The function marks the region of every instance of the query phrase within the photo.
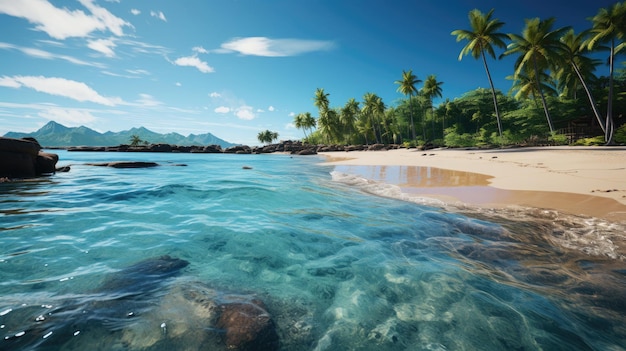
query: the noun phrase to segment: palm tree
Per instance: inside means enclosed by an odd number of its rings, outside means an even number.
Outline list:
[[[306,131],[311,129],[315,126],[316,122],[314,118],[309,111],[305,113],[301,113],[295,116],[294,120],[294,124],[298,129],[302,129],[304,133],[306,140],[308,137]]]
[[[359,107],[359,103],[354,98],[350,98],[343,107],[340,112],[339,121],[342,127],[346,142],[353,136],[356,129],[356,120],[360,111]]]
[[[605,142],[608,144],[612,143],[614,129],[613,114],[613,93],[614,63],[615,55],[626,47],[626,42],[623,41],[626,36],[626,2],[619,2],[608,8],[601,8],[597,14],[591,19],[592,23],[591,35],[587,43],[587,48],[592,49],[600,43],[608,42],[610,44],[609,48],[610,52],[609,57],[609,90],[607,106],[607,114],[605,122]]]
[[[587,95],[591,108],[603,131],[606,133],[605,126],[598,110],[593,96],[590,91],[586,82],[584,76],[591,76],[593,71],[597,65],[597,61],[585,56],[583,52],[585,39],[589,32],[584,31],[576,35],[574,29],[571,29],[564,34],[564,36],[560,38],[564,45],[565,53],[565,60],[570,63],[572,69],[576,75]],[[564,83],[572,80],[567,78],[569,70],[565,69],[565,66],[559,70],[558,76],[560,81]]]
[[[323,88],[318,88],[316,91],[314,101],[314,105],[318,108],[319,112],[317,123],[319,130],[322,135],[326,137],[327,141],[330,143],[332,138],[335,133],[335,126],[334,119],[336,118],[336,114],[329,107],[329,100],[328,98],[329,94],[325,92]]]
[[[540,90],[556,96],[557,92],[553,85],[550,75],[543,71],[539,72],[539,87],[538,89],[537,80],[535,77],[535,72],[531,70],[527,70],[526,72],[521,72],[517,75],[508,76],[505,78],[514,81],[510,91],[516,93],[512,96],[518,100],[529,99],[531,96],[535,102],[535,106],[539,108],[537,101],[540,95]]]
[[[416,77],[412,72],[412,70],[404,71],[403,69],[402,80],[395,81],[395,83],[400,85],[397,90],[404,95],[408,95],[409,99],[409,107],[411,122],[411,128],[412,138],[414,139],[416,138],[413,118],[413,112],[411,106],[411,101],[412,95],[418,93],[415,85],[423,82]]]
[[[376,143],[381,143],[379,138],[380,132],[377,126],[380,127],[380,119],[384,114],[385,106],[380,97],[373,93],[367,93],[363,96],[364,104],[362,112],[369,120],[374,134]]]
[[[560,40],[562,33],[569,29],[567,28],[562,28],[555,30],[551,30],[556,18],[550,18],[546,20],[541,20],[537,18],[525,20],[526,24],[521,36],[516,34],[508,34],[511,41],[503,55],[519,54],[515,64],[515,77],[531,66],[534,72],[534,76],[550,131],[554,134],[554,129],[543,90],[541,89],[540,76],[540,71],[556,66],[556,64],[561,58],[563,51],[563,44]]]
[[[140,145],[141,144],[147,144],[147,142],[141,139],[138,135],[134,134],[130,137],[130,146],[132,147],[136,147]]]
[[[469,18],[471,30],[454,30],[451,34],[457,36],[456,41],[467,40],[468,42],[459,55],[459,61],[466,55],[471,53],[474,58],[482,57],[483,62],[491,88],[494,106],[498,127],[500,137],[502,137],[502,128],[501,119],[498,108],[496,93],[486,59],[485,52],[495,59],[494,45],[502,49],[506,48],[505,41],[507,34],[496,32],[505,24],[497,19],[491,19],[494,9],[490,10],[486,15],[477,9],[475,9],[469,12]]]
[[[434,115],[433,98],[437,97],[442,98],[442,90],[441,86],[444,82],[438,82],[435,75],[429,75],[424,83],[423,93],[428,100],[428,104],[431,109],[432,127],[433,133],[432,137],[434,138],[435,131],[434,130],[434,121],[435,117]]]
[[[264,130],[266,131],[259,132],[257,136],[257,139],[262,143],[268,143],[268,144],[272,142],[278,138],[278,134],[277,132],[273,132],[269,130]]]

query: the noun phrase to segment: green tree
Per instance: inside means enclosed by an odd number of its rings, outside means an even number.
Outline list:
[[[558,72],[557,76],[559,84],[563,86],[565,92],[573,91],[571,98],[576,99],[576,81],[579,81],[586,93],[592,111],[604,133],[605,131],[605,126],[598,110],[593,96],[586,82],[585,77],[593,77],[593,71],[598,64],[597,60],[593,60],[584,54],[585,40],[589,32],[585,31],[578,34],[577,35],[573,29],[569,29],[560,39],[564,45],[564,58],[569,65],[564,65]],[[572,71],[578,79],[573,79]]]
[[[278,139],[278,134],[277,132],[273,132],[269,130],[264,130],[266,131],[259,132],[257,136],[257,139],[262,143],[272,143],[274,140]]]
[[[405,71],[403,70],[402,76],[402,80],[395,81],[395,84],[399,84],[397,90],[404,95],[407,95],[409,99],[410,125],[412,138],[415,139],[416,137],[413,116],[413,109],[411,108],[411,104],[412,96],[418,92],[415,85],[423,82],[416,77],[412,72],[412,70]]]
[[[356,123],[358,116],[360,112],[359,103],[354,98],[350,98],[343,107],[340,112],[339,120],[344,137],[344,142],[349,142],[354,136],[356,129]]]
[[[141,144],[147,144],[147,141],[142,140],[138,135],[134,134],[130,136],[130,146],[132,147],[136,147],[140,145]]]
[[[540,80],[540,72],[557,66],[557,62],[560,60],[564,50],[563,45],[560,39],[562,35],[568,28],[562,28],[555,30],[551,30],[556,18],[550,18],[546,20],[541,20],[537,18],[525,20],[526,24],[521,36],[516,34],[508,34],[511,41],[503,55],[504,56],[515,54],[519,55],[515,63],[515,74],[516,78],[521,73],[531,70],[534,74],[535,81],[550,131],[554,134],[554,128]]]
[[[374,135],[376,143],[381,143],[380,137],[383,133],[380,131],[382,119],[384,117],[385,105],[380,97],[373,93],[366,93],[363,98],[364,100],[364,104],[362,112],[368,119]]]
[[[443,82],[438,82],[435,75],[429,75],[424,83],[423,89],[423,95],[427,98],[428,102],[428,107],[429,105],[431,110],[432,126],[432,138],[435,139],[435,130],[434,128],[435,118],[433,102],[433,99],[437,97],[442,98],[442,90],[441,85],[443,85]]]
[[[626,2],[619,2],[608,8],[601,8],[595,16],[591,20],[592,24],[591,35],[587,43],[587,48],[592,49],[601,43],[609,43],[609,88],[607,106],[607,113],[605,121],[605,140],[607,144],[611,144],[614,132],[613,107],[613,92],[614,86],[613,82],[614,76],[614,60],[616,55],[626,47],[624,40],[626,37]]]
[[[301,113],[295,116],[294,119],[294,124],[298,129],[302,129],[304,133],[306,139],[308,138],[307,134],[307,130],[310,130],[309,131],[316,126],[316,121],[314,117],[313,118],[310,112],[305,112],[307,113]]]
[[[482,58],[491,89],[496,117],[498,126],[499,136],[502,137],[503,131],[496,93],[486,59],[485,52],[487,52],[492,58],[496,58],[494,46],[504,49],[506,48],[505,38],[506,40],[508,35],[498,32],[505,23],[495,19],[491,19],[494,9],[490,10],[486,15],[477,9],[475,9],[469,12],[470,30],[454,30],[451,34],[457,36],[456,41],[467,40],[468,42],[459,55],[459,62],[464,55],[471,54],[475,59]]]
[[[329,100],[328,98],[329,94],[325,92],[323,88],[317,88],[314,99],[314,105],[318,108],[319,112],[317,123],[318,129],[322,136],[326,139],[328,143],[332,142],[336,138],[338,126],[338,119],[337,112],[329,108]]]

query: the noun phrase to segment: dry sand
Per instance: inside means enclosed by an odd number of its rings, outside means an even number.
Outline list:
[[[452,204],[460,202],[466,204],[487,207],[517,206],[552,209],[572,214],[598,217],[620,222],[626,221],[626,147],[540,147],[506,149],[472,150],[438,149],[425,151],[413,149],[402,149],[386,151],[367,151],[343,153],[321,153],[328,158],[326,164],[335,165],[340,172],[360,175],[367,179],[400,185],[405,192],[446,201]]]

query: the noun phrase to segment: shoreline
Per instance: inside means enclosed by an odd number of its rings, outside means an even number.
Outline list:
[[[569,214],[602,218],[615,222],[626,222],[626,147],[566,147],[536,147],[505,149],[480,149],[476,150],[440,149],[422,151],[415,149],[401,149],[385,151],[330,152],[319,154],[325,157],[324,165],[333,165],[338,172],[357,175],[366,179],[400,186],[403,192],[412,196],[435,199],[450,205],[466,205],[490,208],[525,207],[555,210]]]

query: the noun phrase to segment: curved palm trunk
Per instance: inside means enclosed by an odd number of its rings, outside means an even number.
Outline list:
[[[412,104],[411,105],[412,99],[412,94],[409,94],[409,106],[411,122],[411,128],[412,138],[414,141],[416,137],[415,132],[414,122]]]
[[[546,101],[545,96],[541,88],[541,86],[539,78],[539,72],[537,64],[536,58],[533,54],[533,60],[535,73],[535,77],[538,90],[538,91],[540,95],[544,110],[547,120],[550,131],[550,133],[554,133],[554,130],[549,112]]]
[[[613,87],[614,65],[614,58],[615,50],[614,39],[612,39],[610,51],[610,61],[609,90],[607,106],[607,112],[605,128],[605,141],[607,145],[612,144],[613,140],[614,128],[612,115],[613,105]]]
[[[497,120],[498,129],[500,138],[502,138],[503,133],[501,119],[498,108],[497,97],[496,93],[491,76],[483,50],[481,50],[481,54],[486,71],[491,89],[494,105],[495,112]]]
[[[605,123],[602,119],[596,106],[595,101],[576,63],[572,59],[572,65],[586,93],[590,103],[591,107],[596,118],[603,132],[606,134],[606,130]]]

